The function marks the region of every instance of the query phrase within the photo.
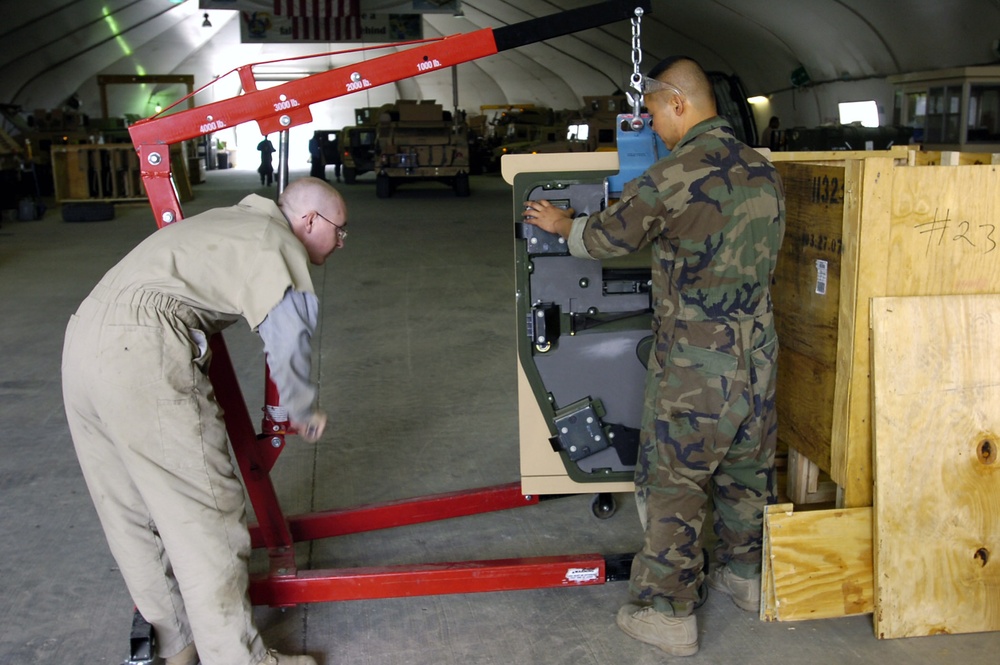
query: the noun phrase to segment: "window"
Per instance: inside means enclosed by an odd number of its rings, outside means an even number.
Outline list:
[[[865,127],[879,127],[879,120],[877,104],[873,99],[868,101],[848,102],[843,102],[838,104],[841,124],[847,125],[858,122]]]
[[[1000,84],[973,84],[970,89],[967,126],[967,143],[994,143],[1000,141]]]
[[[569,126],[566,139],[573,140],[586,141],[589,136],[589,124],[573,124]]]
[[[928,90],[927,111],[927,122],[925,135],[928,143],[950,143],[957,144],[959,140],[959,111],[961,100],[961,84],[953,84],[942,87],[933,87]]]

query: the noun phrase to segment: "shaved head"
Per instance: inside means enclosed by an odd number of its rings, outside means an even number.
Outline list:
[[[701,122],[717,116],[716,100],[711,82],[702,67],[694,59],[684,56],[673,56],[662,61],[649,72],[648,77],[666,85],[664,89],[656,90],[644,95],[644,101],[651,116],[653,129],[671,151],[693,127]]]
[[[293,233],[304,245],[313,264],[321,266],[330,254],[343,245],[343,239],[346,235],[347,214],[346,206],[340,193],[326,181],[313,177],[304,177],[288,185],[279,197],[278,206],[288,222]]]
[[[700,112],[711,116],[717,114],[715,95],[710,81],[704,70],[696,60],[686,56],[672,56],[660,62],[649,72],[648,77],[672,84],[681,90],[688,99]]]
[[[342,197],[338,191],[328,183],[320,179],[312,177],[304,177],[289,184],[278,198],[278,206],[289,220],[310,210],[323,210],[328,212],[332,209],[342,212],[345,207]]]

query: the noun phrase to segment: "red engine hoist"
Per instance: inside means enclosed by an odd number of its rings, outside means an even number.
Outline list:
[[[226,428],[258,523],[249,525],[253,547],[265,547],[269,554],[269,572],[251,578],[249,591],[252,603],[289,607],[301,603],[603,584],[626,576],[632,554],[610,556],[591,554],[342,569],[298,570],[295,561],[293,543],[391,527],[408,525],[535,504],[539,497],[523,494],[519,483],[288,517],[283,516],[269,473],[284,446],[286,434],[294,433],[281,411],[276,387],[265,372],[265,407],[261,433],[256,432],[222,336],[217,334],[210,340],[213,356],[209,374],[225,416]],[[492,55],[502,51],[649,13],[651,0],[614,0],[502,27],[421,42],[411,48],[357,64],[331,70],[259,91],[251,64],[236,69],[244,91],[240,96],[163,116],[138,121],[128,128],[140,161],[141,175],[159,229],[184,218],[172,179],[169,145],[255,120],[264,136],[312,121],[309,105]],[[136,612],[131,638],[133,663],[146,663],[156,654],[148,624]]]

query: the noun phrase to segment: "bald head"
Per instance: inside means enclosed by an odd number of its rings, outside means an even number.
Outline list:
[[[306,248],[311,262],[320,266],[331,253],[343,245],[343,239],[346,234],[347,214],[345,203],[339,192],[328,183],[318,178],[306,177],[292,183],[279,195],[278,205],[289,224],[294,234]]]
[[[289,221],[309,211],[315,210],[332,212],[334,210],[342,212],[344,208],[344,202],[339,192],[328,183],[318,178],[310,177],[304,177],[289,184],[279,196],[278,205]]]
[[[648,74],[649,78],[668,84],[669,88],[651,92],[645,96],[645,103],[652,117],[653,128],[671,151],[692,127],[717,115],[715,96],[710,80],[700,65],[694,60],[685,56],[674,56],[659,63]]]
[[[715,95],[710,81],[706,73],[697,61],[686,56],[673,56],[658,63],[649,73],[649,77],[672,84],[681,90],[689,102],[703,119],[717,115]]]

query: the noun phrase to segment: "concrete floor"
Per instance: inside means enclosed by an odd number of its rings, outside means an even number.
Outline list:
[[[473,177],[473,196],[459,200],[441,185],[401,188],[390,201],[377,200],[371,182],[341,188],[349,204],[350,238],[314,278],[323,307],[316,345],[322,404],[332,418],[322,442],[312,447],[293,436],[272,474],[286,515],[517,481],[518,477],[511,192],[498,176]],[[5,353],[0,390],[0,418],[5,430],[0,474],[0,665],[120,664],[126,656],[132,605],[101,532],[72,450],[61,403],[59,367],[64,322],[105,270],[155,228],[147,206],[119,206],[113,222],[64,223],[54,205],[40,221],[3,221],[0,231],[0,342]],[[285,652],[314,654],[321,664],[410,665],[593,665],[662,663],[664,653],[628,638],[615,627],[614,615],[627,596],[624,582],[603,586],[314,604],[286,610],[258,607],[257,618],[268,644]],[[557,499],[522,509],[303,544],[296,550],[300,569],[599,552],[633,552],[640,543],[639,525],[630,496],[619,496],[620,510],[602,521],[590,515],[590,494]],[[999,633],[878,641],[873,635],[871,616],[797,623],[765,623],[714,595],[699,612],[702,651],[684,662],[709,664],[996,663]],[[256,336],[239,324],[225,334],[255,421],[262,402],[262,353]],[[185,213],[236,203],[248,191],[264,192],[252,171],[210,171]],[[255,570],[265,562],[255,553]]]

